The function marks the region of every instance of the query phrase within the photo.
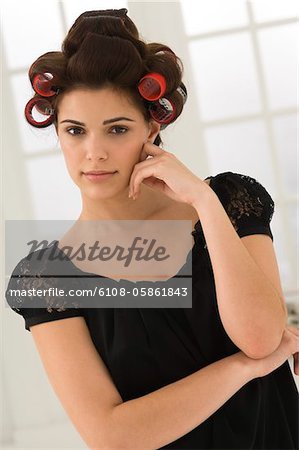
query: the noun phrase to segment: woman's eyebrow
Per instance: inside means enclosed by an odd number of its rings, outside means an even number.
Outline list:
[[[117,117],[115,118],[108,119],[104,121],[103,120],[103,125],[109,124],[115,122],[122,120],[131,121],[131,122],[135,122],[134,120],[126,117]],[[78,125],[84,126],[86,125],[82,122],[71,119],[66,119],[62,121],[61,120],[60,124],[63,123],[67,122],[72,123]]]
[[[85,124],[79,121],[74,120],[70,119],[66,119],[62,121],[61,120],[60,124],[63,123],[67,122],[72,123],[78,125],[86,126],[85,125]]]
[[[110,119],[104,121],[103,124],[104,125],[112,123],[117,121],[124,120],[128,121],[135,122],[134,120],[126,117],[118,117]]]

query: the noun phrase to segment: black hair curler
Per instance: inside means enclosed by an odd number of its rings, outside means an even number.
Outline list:
[[[176,108],[174,103],[170,99],[166,97],[162,97],[157,101],[149,102],[149,111],[151,116],[154,120],[162,125],[160,129],[164,129],[167,125],[173,121],[176,115]],[[185,104],[187,97],[187,90],[184,84],[182,82],[176,91],[181,95],[183,99],[183,103]]]
[[[169,99],[165,97],[161,97],[158,101],[150,103],[149,107],[149,111],[152,118],[157,122],[163,124],[168,124],[173,120],[175,116],[176,110],[174,103],[169,100]]]

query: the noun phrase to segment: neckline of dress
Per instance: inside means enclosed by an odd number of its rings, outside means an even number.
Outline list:
[[[119,281],[115,280],[112,278],[102,275],[97,274],[92,272],[87,272],[82,270],[78,268],[66,254],[56,245],[57,250],[64,255],[64,259],[68,261],[75,270],[75,271],[79,272],[85,276],[83,277],[90,278],[102,278],[110,280],[118,283],[122,281],[125,281],[132,284],[142,283],[147,282],[143,280],[134,282],[126,279],[119,279]],[[189,257],[190,253],[193,254],[195,247],[198,242],[197,238],[199,238],[203,235],[203,231],[201,225],[200,218],[195,224],[191,233],[194,238],[194,242],[192,247],[188,253],[185,264],[181,267],[177,274],[170,278],[171,279],[176,277],[180,272],[186,263]],[[204,180],[210,179],[209,187],[213,188],[214,176],[210,175]],[[55,245],[58,241],[52,242],[48,249]],[[151,281],[147,283],[154,283],[156,282]]]
[[[136,285],[138,282],[138,284],[143,283],[147,283],[152,284],[160,282],[158,281],[150,281],[142,280],[134,282],[126,279],[122,279],[116,280],[112,278],[108,277],[104,275],[100,275],[92,272],[87,272],[82,270],[75,265],[69,257],[69,256],[62,251],[56,244],[59,241],[53,241],[48,248],[48,249],[52,249],[53,246],[56,246],[56,248],[60,254],[63,254],[63,259],[70,263],[73,269],[81,274],[83,278],[103,278],[111,281],[117,283],[121,282],[125,282]],[[189,251],[187,255],[185,263],[183,265],[175,275],[171,277],[167,280],[165,280],[165,282],[176,277],[178,275],[179,275],[183,268],[187,262],[190,256],[189,255],[193,253],[195,245],[195,241],[192,247]]]

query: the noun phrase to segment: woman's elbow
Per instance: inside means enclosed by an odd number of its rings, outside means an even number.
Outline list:
[[[253,346],[248,349],[243,350],[244,352],[249,358],[254,359],[262,359],[267,357],[273,353],[279,346],[281,342],[284,330],[282,330],[282,332],[277,333],[271,338],[268,336],[265,337],[261,336],[258,343],[254,346]]]

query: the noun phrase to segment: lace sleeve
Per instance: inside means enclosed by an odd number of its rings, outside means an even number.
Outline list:
[[[30,326],[45,322],[77,316],[84,316],[84,311],[75,298],[71,301],[66,301],[66,297],[57,297],[57,290],[62,287],[61,281],[58,277],[49,277],[49,267],[45,260],[41,261],[37,258],[29,259],[25,256],[15,267],[10,277],[5,294],[5,297],[10,308],[15,312],[23,316],[25,323],[25,329],[30,332]],[[45,295],[37,295],[38,290]]]
[[[264,186],[255,179],[247,175],[230,172],[225,172],[212,177],[213,184],[213,188],[219,198],[237,233],[241,237],[253,234],[267,234],[273,242],[273,235],[270,226],[274,211],[274,201]]]

